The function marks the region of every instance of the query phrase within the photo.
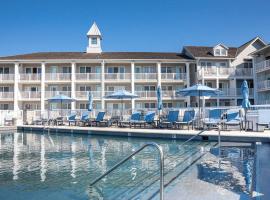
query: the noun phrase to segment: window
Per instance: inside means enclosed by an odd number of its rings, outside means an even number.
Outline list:
[[[222,67],[226,67],[226,63],[225,62],[221,62],[220,65]]]
[[[69,67],[63,67],[63,73],[71,73],[71,68]]]
[[[221,54],[222,56],[226,56],[227,52],[226,54],[227,51],[225,49],[221,49]]]
[[[97,38],[95,37],[94,36],[91,40],[91,44],[96,45],[97,45]]]
[[[25,68],[25,73],[28,74],[32,73],[32,68]]]
[[[0,110],[9,110],[9,104],[0,104]]]
[[[215,56],[220,56],[221,54],[220,49],[215,49]]]

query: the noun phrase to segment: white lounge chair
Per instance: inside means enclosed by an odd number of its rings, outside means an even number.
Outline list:
[[[258,110],[258,122],[256,124],[256,128],[257,132],[259,130],[259,126],[268,127],[269,129],[270,125],[270,118],[269,116],[270,110]]]

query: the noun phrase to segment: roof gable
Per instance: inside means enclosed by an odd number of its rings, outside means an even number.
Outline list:
[[[96,23],[94,22],[90,29],[89,30],[87,34],[87,36],[101,36],[101,33]]]

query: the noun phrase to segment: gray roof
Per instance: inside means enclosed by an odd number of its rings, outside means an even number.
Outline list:
[[[196,58],[197,57],[208,57],[206,58],[217,57],[213,55],[213,47],[205,46],[185,46],[184,48],[189,52]],[[216,58],[235,58],[237,50],[237,48],[233,47],[228,47],[228,55],[226,56],[219,56]]]

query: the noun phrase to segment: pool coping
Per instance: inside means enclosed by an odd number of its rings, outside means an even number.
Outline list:
[[[182,129],[184,130],[166,129],[160,129],[128,128],[106,127],[90,127],[68,126],[52,126],[30,125],[21,125],[16,127],[18,131],[30,131],[45,132],[68,133],[73,133],[95,135],[115,136],[128,137],[139,137],[150,138],[173,139],[188,139],[193,136],[197,136],[193,139],[198,140],[209,140],[218,141],[218,130],[208,130],[204,131],[196,130],[190,130]],[[221,136],[222,140],[226,141],[237,142],[270,142],[270,130],[266,130],[263,132],[248,132],[235,130],[231,131],[227,131],[221,130]]]

